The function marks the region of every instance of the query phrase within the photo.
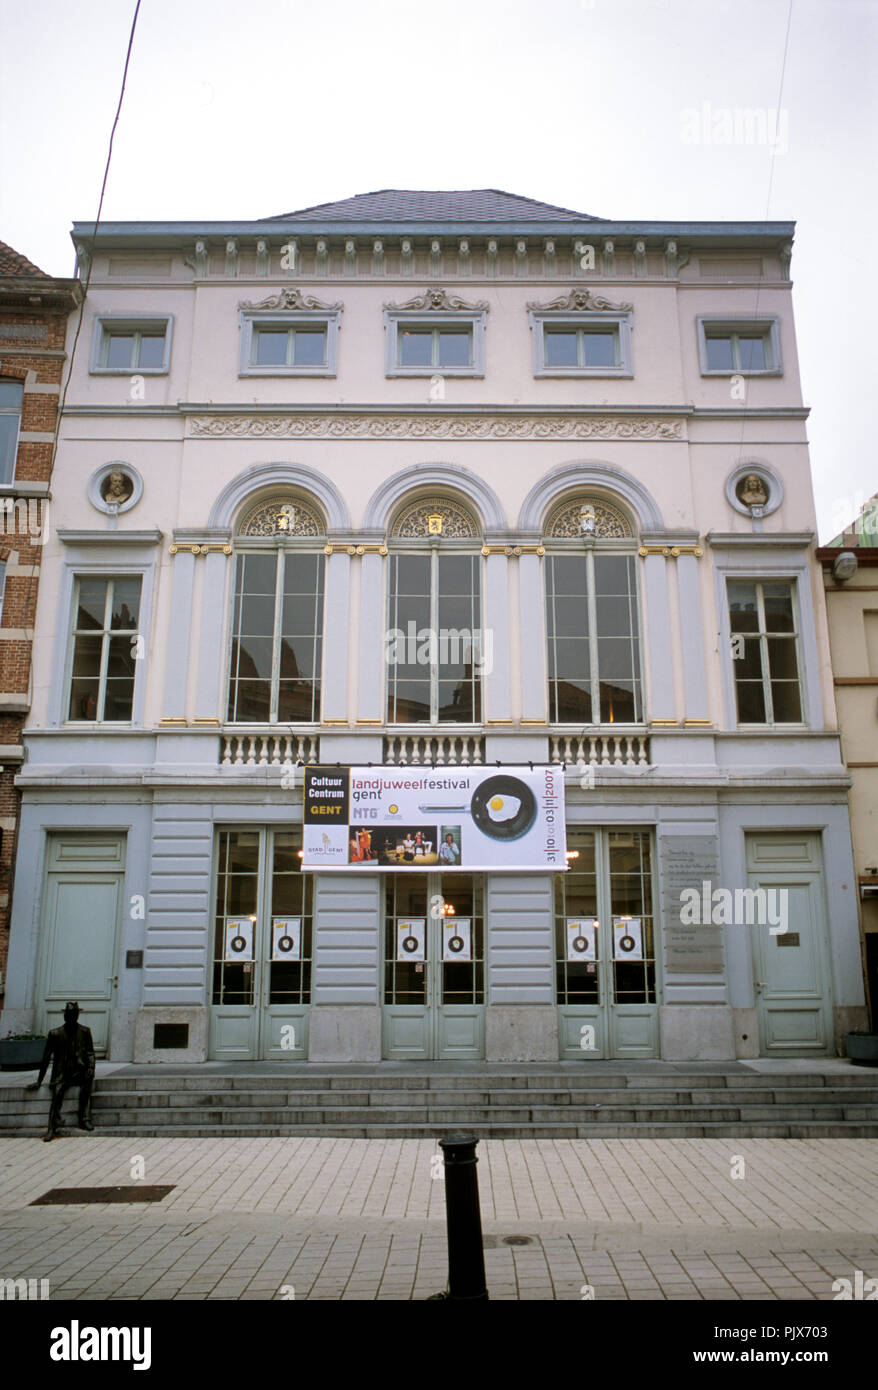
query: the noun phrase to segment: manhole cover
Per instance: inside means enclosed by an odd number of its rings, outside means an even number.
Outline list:
[[[33,1201],[29,1205],[123,1204],[161,1201],[167,1194],[174,1190],[174,1185],[157,1185],[149,1186],[141,1185],[70,1188],[55,1188],[48,1191]]]
[[[533,1243],[533,1238],[526,1236],[508,1236],[501,1239],[503,1244],[511,1246],[525,1246]]]

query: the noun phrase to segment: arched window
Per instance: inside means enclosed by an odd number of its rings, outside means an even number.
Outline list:
[[[636,569],[636,542],[629,522],[619,509],[597,497],[579,496],[567,499],[550,514],[545,529],[545,559],[549,689],[549,722],[555,724],[642,723],[643,708]]]
[[[448,497],[430,496],[404,506],[391,528],[389,566],[389,609],[386,654],[388,674],[387,722],[401,724],[480,723],[482,716],[481,542],[478,523],[464,506]]]
[[[261,500],[244,515],[237,532],[227,721],[234,723],[318,723],[320,719],[324,581],[323,522],[314,507],[290,494]]]

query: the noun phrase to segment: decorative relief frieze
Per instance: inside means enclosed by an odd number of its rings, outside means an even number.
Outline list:
[[[558,538],[581,539],[585,534],[600,538],[615,539],[632,538],[633,532],[625,517],[615,508],[600,499],[578,497],[567,501],[552,515],[546,527],[546,535]]]
[[[553,311],[566,312],[598,311],[625,312],[633,310],[633,304],[629,302],[615,303],[585,288],[572,288],[568,293],[545,303],[534,301],[527,304],[528,311],[547,312]]]
[[[571,416],[567,414],[510,416],[493,414],[461,415],[336,414],[325,411],[278,415],[203,415],[190,417],[190,436],[204,438],[305,438],[511,440],[625,440],[678,441],[684,439],[682,418],[639,416]]]
[[[247,310],[291,310],[314,311],[337,311],[343,309],[343,303],[328,304],[310,295],[305,295],[297,288],[291,287],[269,296],[260,302],[244,301],[239,303],[239,308]]]
[[[488,301],[468,302],[456,295],[451,295],[443,288],[428,289],[422,294],[413,297],[409,300],[401,303],[385,303],[383,307],[390,311],[401,312],[405,311],[448,312],[464,311],[469,312],[485,312],[489,310]],[[438,247],[440,243],[436,242],[434,246]],[[434,254],[440,254],[437,250]]]

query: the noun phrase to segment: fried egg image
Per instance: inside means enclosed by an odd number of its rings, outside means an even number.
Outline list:
[[[498,795],[492,797],[487,803],[486,809],[489,817],[494,823],[504,823],[510,821],[518,814],[521,804],[521,799],[507,795]]]

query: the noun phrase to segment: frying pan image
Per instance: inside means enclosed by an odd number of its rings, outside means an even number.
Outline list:
[[[473,794],[469,808],[464,805],[450,806],[420,806],[419,811],[433,813],[469,810],[474,824],[486,835],[495,840],[508,841],[518,839],[529,831],[536,819],[537,807],[535,796],[528,785],[516,777],[502,774],[486,779]]]

